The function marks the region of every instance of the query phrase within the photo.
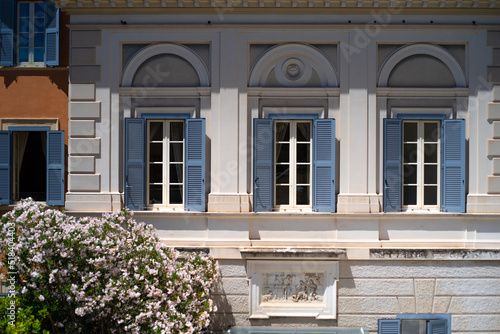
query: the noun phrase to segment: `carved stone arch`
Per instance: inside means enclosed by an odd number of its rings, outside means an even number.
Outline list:
[[[379,72],[378,87],[387,87],[388,81],[391,74],[396,65],[406,58],[415,55],[428,55],[436,58],[442,62],[450,71],[455,81],[455,86],[461,88],[467,87],[466,78],[461,66],[454,56],[446,49],[440,46],[428,44],[415,44],[401,47],[394,51],[384,62]]]
[[[208,70],[200,57],[190,49],[184,46],[175,44],[165,43],[157,44],[147,46],[138,51],[129,61],[125,67],[122,79],[122,87],[131,87],[136,72],[145,61],[154,56],[162,54],[169,54],[176,55],[184,59],[192,65],[198,76],[200,83],[200,87],[208,87],[210,86]]]
[[[294,86],[292,87],[304,86],[308,81],[312,74],[312,69],[314,69],[319,77],[322,87],[338,87],[338,76],[335,68],[325,54],[318,49],[309,45],[292,43],[275,46],[268,50],[262,55],[259,58],[251,69],[249,81],[249,87],[264,87],[269,74],[276,68],[279,71],[275,71],[276,79],[284,86]]]

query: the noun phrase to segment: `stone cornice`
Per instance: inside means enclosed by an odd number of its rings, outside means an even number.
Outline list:
[[[87,10],[94,9],[93,14],[110,14],[106,9],[113,9],[112,13],[116,13],[118,8],[120,13],[126,12],[137,14],[137,9],[141,9],[140,13],[164,13],[160,9],[170,13],[205,13],[214,12],[219,14],[242,13],[270,13],[303,14],[301,13],[324,14],[332,13],[343,14],[351,13],[362,14],[369,13],[375,10],[387,10],[391,14],[443,14],[447,15],[458,14],[487,15],[500,15],[500,4],[498,0],[54,0],[57,6],[69,11],[80,13],[80,10]]]

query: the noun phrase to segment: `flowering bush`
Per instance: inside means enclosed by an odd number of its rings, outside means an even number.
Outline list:
[[[59,211],[49,209],[28,199],[23,201],[13,210],[2,217],[0,241],[0,253],[15,255],[13,262],[11,256],[5,257],[3,264],[11,272],[17,272],[16,288],[20,291],[19,298],[32,304],[38,304],[49,311],[47,323],[51,332],[82,333],[96,332],[107,333],[195,333],[207,326],[209,313],[214,309],[209,293],[218,277],[217,263],[208,255],[194,254],[182,259],[176,250],[168,247],[160,241],[153,226],[134,221],[128,210],[111,214],[104,214],[102,218],[82,218],[78,220]]]

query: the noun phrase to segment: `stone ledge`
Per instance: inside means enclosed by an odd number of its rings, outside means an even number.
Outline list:
[[[239,248],[243,258],[346,258],[347,249],[331,248],[274,248],[271,247],[267,248]]]
[[[377,249],[370,249],[370,259],[381,259],[385,260],[390,259],[395,259],[399,260],[403,259],[424,260],[500,260],[500,250],[496,249],[469,250],[455,249]]]

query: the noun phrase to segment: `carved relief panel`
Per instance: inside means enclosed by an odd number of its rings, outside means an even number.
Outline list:
[[[248,271],[250,278],[250,287],[251,319],[266,319],[270,317],[315,317],[319,319],[336,319],[336,286],[338,279],[338,261],[289,261],[249,260],[248,265]]]

